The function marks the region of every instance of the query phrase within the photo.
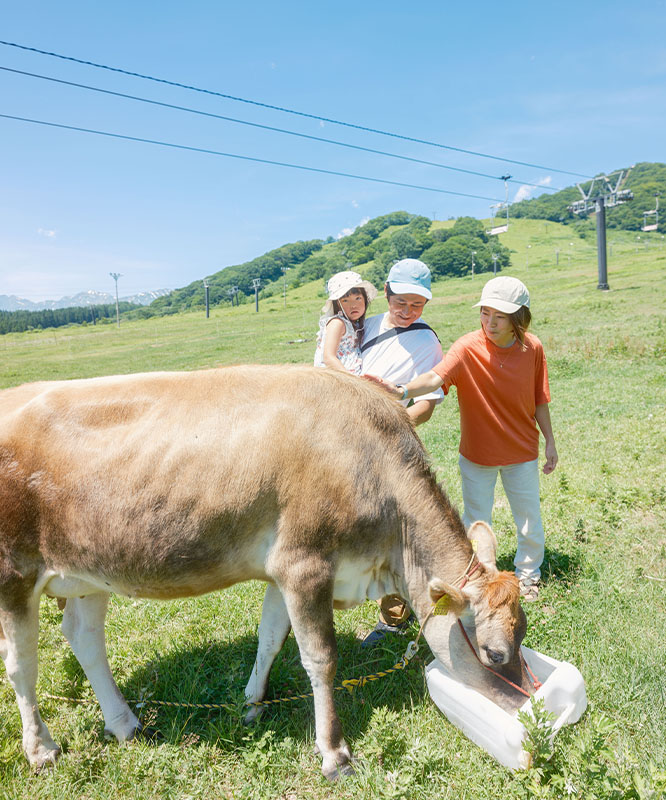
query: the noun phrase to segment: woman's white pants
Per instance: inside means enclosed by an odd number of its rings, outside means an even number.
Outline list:
[[[499,472],[517,529],[517,549],[514,561],[516,575],[519,579],[536,580],[540,577],[540,568],[544,555],[544,541],[545,537],[540,510],[538,459],[523,463],[500,466],[485,466],[474,463],[459,454],[459,466],[461,474],[464,508],[463,521],[467,529],[473,522],[481,520],[491,524],[496,480]]]

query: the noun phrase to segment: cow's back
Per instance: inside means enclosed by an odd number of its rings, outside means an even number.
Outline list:
[[[406,466],[420,470],[425,463],[422,448],[403,411],[383,391],[351,376],[307,367],[255,366],[182,373],[156,373],[72,381],[9,390],[20,402],[0,420],[0,450],[4,473],[12,463],[12,480],[23,484],[25,519],[31,517],[22,534],[26,550],[38,547],[46,566],[106,575],[112,587],[131,593],[164,596],[164,585],[171,580],[174,595],[208,590],[246,577],[261,577],[265,553],[279,536],[291,538],[281,546],[317,548],[323,552],[364,550],[369,540],[358,532],[371,529],[378,538],[393,525],[396,512],[395,495],[385,487],[397,471],[403,484]]]

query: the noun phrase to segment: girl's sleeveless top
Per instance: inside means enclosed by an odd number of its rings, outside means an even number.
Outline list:
[[[340,341],[336,355],[345,368],[353,374],[360,375],[362,366],[358,331],[354,329],[350,321],[342,315],[338,314],[333,316],[321,317],[319,323],[319,328],[314,359],[314,366],[325,367],[323,360],[323,351],[328,322],[334,318],[342,320],[345,326],[345,332]]]

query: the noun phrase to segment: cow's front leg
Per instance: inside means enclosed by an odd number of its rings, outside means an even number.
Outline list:
[[[0,654],[5,664],[8,678],[15,692],[22,722],[24,751],[31,765],[38,770],[45,766],[54,764],[61,750],[51,737],[47,727],[41,718],[38,707],[36,692],[38,669],[39,598],[33,598],[21,611],[10,611],[6,609],[0,609]]]
[[[142,727],[138,719],[130,709],[115,682],[108,663],[105,640],[104,623],[108,604],[109,594],[100,593],[78,598],[69,598],[66,604],[61,627],[64,634],[87,677],[99,702],[105,722],[105,734],[112,735],[120,741],[133,738]]]
[[[276,585],[268,583],[266,590],[262,608],[262,614],[258,632],[258,645],[256,658],[249,681],[245,689],[245,695],[248,703],[255,703],[261,701],[265,695],[269,674],[276,655],[282,647],[291,627],[289,616],[282,595]],[[245,717],[245,721],[248,725],[257,718],[261,712],[261,707],[251,707]]]
[[[326,572],[326,565],[309,565],[306,572],[299,570],[297,579],[280,586],[299,648],[302,662],[313,688],[317,747],[322,757],[322,772],[329,780],[335,780],[342,775],[354,773],[351,763],[351,753],[343,737],[340,723],[333,701],[333,685],[337,662],[337,653],[333,617],[332,594],[333,580],[323,582],[321,576]]]

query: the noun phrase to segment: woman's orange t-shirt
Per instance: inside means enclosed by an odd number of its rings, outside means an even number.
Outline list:
[[[507,348],[498,347],[487,338],[483,330],[479,329],[458,339],[434,370],[444,380],[443,387],[446,394],[452,385],[456,386],[460,413],[461,430],[460,453],[471,462],[487,466],[500,466],[530,461],[539,457],[539,435],[535,418],[536,406],[550,401],[546,359],[541,342],[533,335],[526,333],[524,351],[518,342]]]

